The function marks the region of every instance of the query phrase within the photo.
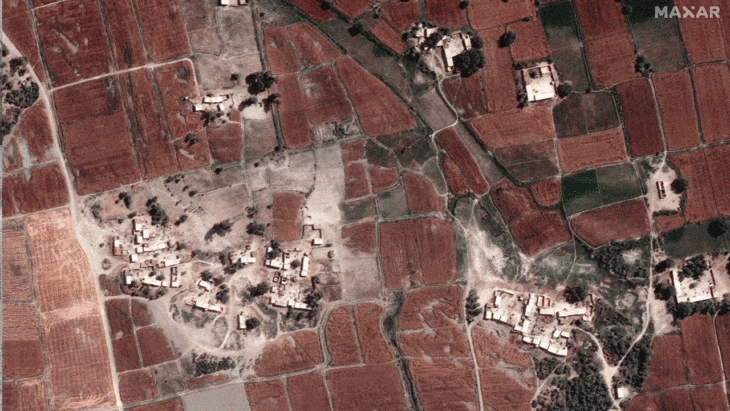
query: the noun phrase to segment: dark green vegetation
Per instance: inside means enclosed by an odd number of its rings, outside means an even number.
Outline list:
[[[668,256],[675,258],[682,259],[702,253],[710,253],[722,251],[729,249],[728,238],[730,235],[726,233],[717,237],[713,237],[709,232],[710,221],[706,221],[698,224],[686,224],[682,227],[676,230],[671,231],[661,236],[658,243],[664,250]]]
[[[534,361],[537,378],[541,380],[545,380],[558,366],[562,364],[559,360],[553,357],[546,357],[542,359],[535,358]]]
[[[635,329],[630,318],[623,314],[603,300],[601,300],[595,305],[594,314],[593,327],[601,343],[602,348],[607,361],[612,364],[616,364],[627,352],[631,345],[635,333]]]
[[[251,296],[254,297],[262,296],[263,295],[270,291],[271,288],[267,281],[263,281],[256,286],[250,287],[248,291]]]
[[[473,48],[472,49],[465,51],[454,57],[454,65],[455,71],[459,73],[464,78],[469,77],[477,72],[486,65],[486,60],[481,50]]]
[[[246,76],[245,81],[248,86],[248,92],[254,95],[262,93],[271,87],[275,81],[274,76],[268,71],[264,72],[258,72],[250,74]]]
[[[609,272],[613,276],[618,279],[638,279],[643,280],[647,278],[649,273],[650,259],[649,238],[645,237],[637,240],[621,241],[614,241],[599,248],[595,249],[589,251],[591,258],[597,262],[598,267]],[[628,261],[624,253],[640,248],[640,253],[634,262]]]
[[[667,7],[670,11],[672,7],[672,0],[624,0],[623,3],[629,8],[628,19],[630,24],[637,24],[647,22],[655,19],[655,6],[660,8]]]
[[[216,293],[216,299],[221,302],[221,303],[226,304],[230,301],[230,289],[224,285],[223,285],[220,290]]]
[[[516,41],[517,37],[515,33],[511,31],[508,31],[503,34],[502,34],[498,40],[498,43],[499,47],[504,48],[508,47]]]
[[[602,206],[598,184],[597,175],[596,170],[588,170],[586,171],[570,175],[563,178],[562,185],[562,199],[566,214],[571,215]]]
[[[248,318],[245,322],[246,331],[247,330],[252,330],[258,327],[261,323],[261,321],[256,317],[251,317],[253,318]]]
[[[538,15],[544,27],[568,27],[577,28],[576,19],[571,5],[569,1],[564,1],[542,7],[538,11]]]
[[[664,282],[660,282],[655,285],[654,290],[654,294],[656,298],[660,300],[667,301],[676,296],[676,292],[675,288],[671,285]]]
[[[473,322],[474,318],[478,317],[483,311],[479,302],[475,289],[470,290],[465,303],[466,319],[468,323]]]
[[[169,222],[169,218],[166,212],[160,205],[157,201],[157,197],[153,197],[152,199],[148,200],[147,205],[148,209],[148,213],[151,217],[151,223],[154,225],[165,225]]]
[[[254,221],[248,224],[246,229],[248,234],[253,235],[264,236],[265,229],[265,225]]]
[[[611,166],[603,167],[596,170],[598,186],[599,186],[601,202],[605,205],[616,203],[635,198],[643,195],[642,183],[640,182],[636,171],[631,163],[628,163]]]
[[[674,193],[679,194],[685,192],[689,185],[689,183],[686,179],[680,178],[673,180],[670,186],[671,189]]]
[[[119,194],[119,199],[123,201],[124,205],[129,209],[132,203],[132,195],[127,192],[123,192]]]
[[[631,386],[639,393],[649,375],[649,365],[653,352],[651,348],[653,337],[653,324],[650,323],[642,339],[637,342],[626,356],[623,361],[620,368],[620,376],[621,382],[625,383]]]
[[[194,377],[198,377],[204,375],[213,373],[224,370],[235,368],[236,362],[232,359],[230,357],[220,358],[205,353],[199,356],[193,352],[192,357],[192,361],[195,367],[195,372]]]
[[[582,42],[578,34],[578,23],[571,2],[563,1],[543,6],[538,9],[538,17],[542,21],[555,66],[562,81],[571,83],[575,90],[584,90],[590,87],[588,72],[585,63],[585,59]]]
[[[709,265],[703,255],[697,255],[686,261],[679,275],[680,279],[687,278],[691,278],[697,280],[709,269]]]
[[[730,229],[730,225],[726,219],[717,219],[711,221],[708,225],[708,232],[713,238],[717,238],[727,233]]]
[[[674,18],[655,18],[655,7],[667,7],[671,10],[671,0],[627,0],[623,3],[631,7],[631,12],[627,15],[630,23],[629,28],[633,36],[638,55],[645,57],[644,63],[652,64],[650,68],[658,72],[673,71],[686,67],[687,62],[678,24],[678,20]]]
[[[587,298],[589,293],[587,288],[582,284],[574,284],[565,288],[564,292],[564,296],[567,302],[572,304],[576,304],[583,301]]]
[[[39,88],[37,84],[31,81],[30,84],[23,84],[18,87],[12,89],[5,94],[5,103],[14,105],[20,108],[28,108],[36,102],[39,97]]]
[[[224,220],[224,221],[214,224],[212,228],[206,233],[205,238],[209,242],[216,234],[220,237],[224,237],[228,232],[230,232],[234,223],[229,220]]]
[[[610,92],[595,92],[586,94],[573,94],[556,106],[553,112],[553,116],[557,135],[560,137],[574,136],[608,130],[618,127],[620,123],[614,100]]]
[[[667,304],[668,311],[673,315],[675,321],[678,321],[695,314],[706,314],[725,313],[730,311],[730,300],[726,297],[720,302],[708,300],[692,303],[687,302],[683,303],[675,303],[674,300],[670,299]]]

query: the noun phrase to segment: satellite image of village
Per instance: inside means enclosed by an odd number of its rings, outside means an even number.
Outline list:
[[[20,411],[730,411],[730,0],[2,0],[2,114],[0,125],[2,148],[2,410]]]

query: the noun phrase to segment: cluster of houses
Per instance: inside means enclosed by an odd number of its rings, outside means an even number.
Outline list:
[[[413,28],[414,37],[409,40],[409,45],[413,47],[421,53],[428,53],[432,52],[439,56],[443,59],[447,74],[453,72],[454,66],[454,57],[472,48],[471,39],[470,35],[466,33],[457,31],[449,35],[443,36],[434,46],[427,42],[427,39],[434,34],[438,33],[439,29],[434,27],[427,27],[422,23],[418,23]]]
[[[540,62],[538,64],[522,69],[520,75],[525,88],[528,102],[535,102],[554,98],[557,94],[557,90],[559,83],[558,73],[553,64],[546,62]]]
[[[680,269],[674,266],[671,270],[671,278],[676,294],[676,299],[678,303],[692,303],[714,299],[718,296],[717,287],[717,280],[713,268],[709,269],[709,274],[706,272],[697,279],[689,278],[680,279]]]
[[[192,100],[194,111],[198,112],[211,111],[224,111],[237,105],[233,94],[223,94],[221,95],[215,95],[205,96],[193,99]]]
[[[567,341],[571,338],[571,334],[566,324],[573,319],[578,318],[587,321],[591,319],[594,300],[592,294],[587,305],[575,305],[564,302],[555,302],[548,296],[531,293],[522,293],[506,290],[494,290],[494,301],[485,305],[484,320],[492,320],[511,326],[513,331],[521,334],[523,342],[534,346],[556,356],[566,356],[568,352]]]
[[[220,0],[219,6],[239,6],[248,5],[248,0]]]
[[[129,286],[136,282],[140,282],[145,285],[156,287],[168,287],[175,288],[180,287],[178,266],[186,260],[185,256],[175,253],[171,241],[164,239],[162,233],[157,231],[157,228],[142,218],[134,218],[132,222],[132,233],[131,240],[118,236],[113,239],[113,254],[117,256],[128,256],[130,264],[123,271],[124,284]]]

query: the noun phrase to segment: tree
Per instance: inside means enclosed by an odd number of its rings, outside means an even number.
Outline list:
[[[269,70],[265,72],[257,72],[246,76],[245,81],[249,85],[248,90],[249,94],[255,95],[259,94],[263,92],[271,87],[275,81],[275,79]]]
[[[458,7],[461,9],[466,9],[468,6],[469,8],[470,2],[467,0],[463,0],[459,3]]]
[[[714,238],[718,238],[727,232],[730,228],[729,224],[728,224],[727,220],[723,219],[717,219],[710,222],[707,229],[709,234]]]
[[[226,304],[229,302],[230,298],[230,289],[226,288],[219,290],[216,294],[216,299],[221,302],[221,303]]]
[[[236,73],[233,73],[230,78],[231,81],[233,82],[237,82],[240,78],[240,74]]]
[[[469,293],[467,297],[465,305],[467,323],[471,323],[475,317],[479,316],[483,312],[479,302],[476,290],[472,289]]]
[[[263,100],[264,107],[265,111],[269,112],[271,108],[273,105],[277,105],[281,102],[280,101],[279,97],[282,96],[278,93],[274,93],[272,94],[271,94]]]
[[[580,284],[576,284],[571,286],[567,286],[564,291],[564,296],[567,302],[573,304],[584,301],[588,295],[588,291],[584,285]]]
[[[264,236],[265,226],[266,225],[254,222],[252,222],[247,225],[247,233],[251,235],[253,235]]]
[[[571,94],[573,90],[573,88],[571,84],[567,83],[561,83],[558,87],[557,89],[557,93],[560,98],[564,98]]]
[[[234,223],[229,220],[225,220],[216,224],[206,233],[205,238],[207,240],[211,240],[214,235],[219,235],[217,236],[224,237],[231,230]]]
[[[675,296],[676,296],[676,292],[675,288],[671,285],[664,282],[660,282],[655,285],[654,292],[656,298],[661,300],[666,301]]]
[[[132,196],[127,192],[123,192],[119,194],[119,197],[123,202],[127,208],[131,208],[130,207],[132,203]]]
[[[265,281],[264,281],[255,286],[249,288],[249,292],[252,297],[257,297],[265,294],[270,291],[270,285]]]
[[[356,21],[353,25],[348,28],[348,32],[351,36],[355,36],[365,31],[365,27],[363,23],[359,21]]]
[[[213,277],[213,273],[207,270],[205,270],[201,275],[202,280],[205,281],[211,281],[211,280]]]
[[[680,194],[687,190],[689,184],[688,181],[682,178],[678,178],[673,181],[670,185],[671,190],[675,193]]]
[[[698,255],[685,262],[685,263],[680,276],[684,277],[690,277],[694,279],[698,279],[700,277],[708,270],[709,270],[709,266],[703,255]]]
[[[473,48],[461,53],[454,57],[454,65],[455,71],[459,73],[464,78],[469,77],[479,71],[483,67],[485,66],[486,62],[484,55],[480,50]]]
[[[498,44],[500,48],[505,48],[509,46],[515,42],[517,37],[515,33],[511,31],[508,31],[501,35],[498,41]]]
[[[674,261],[670,259],[665,259],[656,265],[654,269],[656,273],[661,273],[674,266]]]
[[[247,330],[252,330],[258,327],[261,323],[261,321],[256,317],[251,317],[245,321],[245,326]]]
[[[148,208],[148,212],[151,217],[151,223],[154,225],[165,225],[169,222],[169,218],[166,213],[166,211],[156,202]]]

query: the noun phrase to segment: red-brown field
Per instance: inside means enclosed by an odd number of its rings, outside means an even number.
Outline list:
[[[652,344],[653,355],[650,363],[649,376],[644,386],[643,390],[648,392],[686,384],[688,383],[688,375],[687,366],[685,360],[684,348],[681,335],[677,334],[670,334],[655,338]]]
[[[445,93],[448,100],[457,110],[463,119],[470,119],[482,115],[487,114],[487,97],[483,91],[481,83],[482,75],[475,75],[465,78],[461,78],[443,83]]]
[[[190,390],[211,385],[219,385],[226,382],[230,380],[230,376],[223,374],[215,374],[211,375],[206,375],[201,377],[186,379],[181,382],[182,387],[187,390]]]
[[[45,384],[43,378],[37,378],[17,383],[7,382],[3,382],[2,387],[2,403],[6,409],[17,411],[48,411],[47,400],[45,390]]]
[[[119,374],[119,391],[121,400],[125,404],[129,404],[153,399],[159,396],[159,391],[157,387],[155,376],[152,371],[145,369],[134,371]]]
[[[6,175],[3,179],[2,201],[3,217],[8,217],[18,214],[27,214],[58,207],[68,204],[69,200],[69,191],[59,163],[32,170],[27,180],[24,172],[12,175]]]
[[[45,367],[39,331],[38,317],[32,305],[12,305],[5,302],[3,306],[3,322],[2,337],[3,355],[2,370],[4,379],[20,379],[38,376],[42,375]]]
[[[173,142],[179,168],[182,171],[187,171],[210,165],[210,153],[207,138],[207,132],[204,130],[197,133],[190,134],[190,137],[181,138]]]
[[[210,151],[213,158],[217,163],[226,163],[241,160],[242,144],[242,127],[240,123],[234,122],[229,122],[224,125],[208,127],[206,131]]]
[[[542,24],[539,19],[534,18],[528,22],[521,21],[517,23],[510,25],[508,29],[516,34],[516,41],[509,46],[513,61],[516,63],[531,61],[541,61],[547,59],[551,53]]]
[[[173,173],[178,170],[178,166],[172,143],[167,139],[167,135],[164,112],[156,91],[151,71],[143,69],[119,75],[122,94],[122,99],[129,121],[133,141],[139,160],[142,175],[144,179],[155,178]]]
[[[183,403],[180,398],[174,398],[166,401],[153,404],[140,406],[128,409],[130,411],[184,411]]]
[[[651,230],[649,216],[643,199],[639,198],[585,212],[572,219],[570,223],[575,233],[594,247],[602,245],[615,240],[624,240],[641,237],[649,234]]]
[[[370,8],[370,4],[368,0],[334,0],[334,3],[337,9],[350,18],[355,18]]]
[[[727,139],[730,135],[730,124],[727,120],[730,116],[730,67],[726,64],[715,64],[717,65],[704,66],[696,68],[693,75],[697,100],[697,107],[704,141],[708,143]]]
[[[28,248],[29,246],[25,230],[24,223],[22,220],[8,221],[3,222],[2,231],[2,302],[6,303],[28,303],[33,302],[31,270]]]
[[[380,21],[373,26],[370,30],[370,34],[372,35],[388,48],[397,54],[401,54],[406,50],[407,46],[398,33],[384,22]]]
[[[461,173],[468,183],[471,190],[478,195],[482,195],[489,190],[489,185],[483,175],[479,167],[466,146],[452,127],[439,132],[438,137],[438,143],[442,146],[449,156],[457,165]]]
[[[684,18],[677,19],[681,30],[683,42],[690,62],[696,64],[724,60],[728,58],[727,50],[728,46],[723,42],[724,23],[721,19],[715,18]],[[718,2],[711,0],[678,0],[673,3],[681,10],[685,7],[690,10],[698,10],[700,6],[704,6],[707,11],[712,6],[716,6]],[[725,32],[725,42],[730,40]]]
[[[505,31],[500,26],[486,30],[480,31],[479,34],[484,40],[485,44],[482,51],[486,59],[489,63],[489,69],[485,70],[480,70],[476,75],[480,76],[482,88],[486,98],[488,110],[491,112],[496,112],[515,109],[517,106],[517,91],[514,83],[513,74],[513,63],[511,54],[508,48],[502,48],[498,47],[498,39]],[[509,4],[517,4],[521,1],[511,1]],[[477,7],[476,3],[469,8]],[[486,4],[491,2],[478,3],[481,4]],[[492,14],[491,10],[486,14]],[[498,4],[507,4],[501,2]]]
[[[506,169],[510,173],[517,179],[522,182],[528,182],[555,176],[559,173],[556,144],[554,140],[545,140],[540,142],[514,146],[510,146],[495,150],[495,157]]]
[[[377,246],[375,232],[375,222],[368,220],[361,222],[355,223],[343,226],[341,233],[341,239],[343,240],[343,244],[352,250],[371,254],[377,252]]]
[[[479,117],[471,121],[471,126],[484,144],[493,149],[527,144],[556,138],[551,108],[543,107],[528,107],[520,110],[516,109]]]
[[[153,326],[137,329],[137,336],[143,363],[145,366],[154,365],[165,362],[174,360],[177,356],[165,335],[162,329]]]
[[[312,140],[308,123],[308,108],[306,102],[298,82],[297,76],[293,74],[279,77],[274,86],[275,92],[282,95],[280,104],[277,105],[277,110],[279,114],[282,132],[286,146],[290,149],[298,149],[311,146]]]
[[[463,317],[461,308],[464,291],[461,287],[450,285],[441,285],[413,290],[406,293],[398,323],[398,331],[416,331],[428,328],[446,328],[463,323]]]
[[[656,215],[653,217],[655,226],[657,230],[661,233],[666,233],[673,230],[677,229],[683,226],[685,222],[685,218],[683,214],[677,213],[676,214],[664,215]]]
[[[470,189],[469,185],[456,164],[449,156],[443,156],[441,165],[444,172],[447,183],[452,193],[457,196],[463,196],[469,193]]]
[[[102,273],[99,277],[99,283],[103,296],[107,297],[114,296],[118,296],[122,294],[119,283],[114,279],[117,277],[112,277]]]
[[[472,338],[477,365],[481,368],[497,367],[501,362],[517,367],[521,371],[532,369],[532,359],[528,354],[518,349],[506,340],[483,328],[476,327],[472,329]],[[529,381],[529,385],[534,385],[536,381]]]
[[[319,65],[323,63],[328,63],[333,61],[341,55],[340,51],[316,29],[308,23],[298,23],[288,27],[288,31],[303,67],[310,65]]]
[[[382,190],[394,186],[398,182],[399,172],[398,168],[387,168],[371,165],[368,168],[368,173],[369,175],[373,193],[377,193]]]
[[[730,314],[724,314],[722,315],[718,315],[715,320],[715,326],[721,354],[726,377],[730,374]]]
[[[400,347],[404,356],[409,357],[445,358],[462,357],[467,357],[470,355],[468,342],[463,326],[452,326],[433,329],[429,328],[423,331],[402,332],[398,334],[399,347]]]
[[[334,13],[330,10],[322,10],[321,3],[317,0],[288,0],[293,4],[300,9],[312,19],[317,22],[322,22],[330,19],[334,17]]]
[[[535,6],[533,1],[525,0],[514,0],[507,2],[500,0],[481,0],[483,1],[473,2],[468,8],[470,24],[475,30],[480,30],[502,25],[528,17],[535,15]]]
[[[662,138],[657,118],[651,84],[645,79],[637,79],[616,86],[619,102],[624,120],[631,156],[636,157],[650,155],[663,150]]]
[[[414,381],[416,391],[424,410],[463,411],[471,411],[479,408],[479,403],[477,391],[474,365],[471,359],[417,359],[409,361],[409,369]]]
[[[623,162],[628,160],[623,133],[621,127],[609,130],[580,136],[559,139],[557,145],[561,168],[565,172],[574,172],[609,164]]]
[[[117,372],[122,372],[139,369],[142,367],[138,346],[137,339],[134,333],[117,339],[112,339],[112,349]]]
[[[158,86],[172,139],[177,139],[199,131],[203,129],[203,121],[200,114],[192,112],[192,106],[182,101],[182,97],[193,96],[197,91],[194,68],[189,60],[173,63],[155,68],[155,78]]]
[[[632,38],[630,34],[626,32],[591,40],[585,41],[586,51],[586,55],[595,84],[599,87],[609,87],[623,81],[638,77],[638,75],[635,70],[636,55]]]
[[[132,318],[133,322],[136,327],[141,327],[149,325],[152,323],[151,319],[150,314],[145,304],[137,300],[132,299],[131,304],[131,310]]]
[[[380,225],[381,253],[385,283],[389,289],[408,287],[418,284],[430,284],[453,280],[456,276],[456,247],[453,226],[450,221],[434,218],[424,218],[416,220],[407,220],[387,223]]]
[[[727,410],[727,399],[722,386],[714,386],[716,387],[702,388],[695,388],[688,390],[692,403],[694,411],[700,410],[705,411],[723,411]]]
[[[534,394],[534,389],[527,389],[513,379],[506,373],[498,369],[491,368],[479,370],[480,377],[482,397],[485,404],[489,404],[491,410],[498,411],[529,411],[532,409],[530,405]]]
[[[325,375],[330,391],[334,411],[369,411],[373,410],[404,411],[408,409],[406,403],[399,372],[396,366],[392,362],[387,364],[367,365],[360,367],[333,369],[327,370]]]
[[[615,2],[597,2],[589,0],[576,0],[575,5],[584,39],[591,40],[621,33],[627,33],[627,27],[624,16],[622,13],[622,4]]]
[[[666,410],[679,411],[694,411],[692,404],[692,400],[690,396],[690,389],[685,388],[683,389],[676,389],[658,394],[641,395],[636,397],[629,403],[625,409],[627,411],[662,411]],[[705,411],[709,411],[712,409],[702,408],[696,408]],[[722,409],[726,409],[725,403]]]
[[[331,67],[323,67],[309,73],[302,75],[299,81],[300,86],[306,102],[307,112],[307,117],[311,126],[314,126],[329,122],[345,120],[352,116],[352,110],[343,90],[338,81],[337,75]]]
[[[418,4],[415,2],[396,2],[383,5],[380,10],[381,18],[398,32],[402,32],[410,28],[416,21],[419,15]]]
[[[700,142],[697,117],[695,110],[693,91],[691,79],[689,73],[685,71],[658,73],[653,77],[656,95],[661,111],[662,123],[668,150],[678,150],[698,146]]]
[[[365,170],[365,166],[361,163],[352,163],[346,165],[344,169],[345,179],[345,198],[347,199],[358,198],[370,194],[370,190],[367,177],[367,174]]]
[[[111,407],[116,403],[113,384],[111,378],[111,371],[102,320],[98,312],[98,308],[91,306],[86,313],[79,314],[77,309],[66,310],[73,318],[66,314],[46,313],[42,320],[45,335],[46,375],[53,410],[84,410]]]
[[[272,74],[277,75],[290,74],[298,71],[298,62],[292,46],[290,42],[291,38],[285,27],[275,27],[264,30],[264,44],[268,61],[271,68]]]
[[[352,365],[362,363],[356,332],[352,307],[342,307],[334,310],[330,315],[325,328],[325,336],[327,347],[331,357],[330,366],[335,366]]]
[[[115,1],[107,0],[101,0],[105,25],[107,29],[112,52],[115,60],[117,69],[126,69],[143,65],[147,63],[147,59],[145,49],[137,22],[132,2],[129,0]]]
[[[730,215],[730,145],[720,145],[706,148],[705,151],[709,172],[712,179],[712,185],[714,190],[715,201],[719,214],[724,215]]]
[[[51,81],[54,86],[65,85],[107,73],[112,67],[112,61],[111,54],[103,24],[98,2],[90,0],[81,0],[73,2],[60,2],[34,10],[37,23],[36,29]]]
[[[124,336],[133,334],[133,330],[131,314],[130,301],[128,298],[119,298],[119,299],[106,300],[105,308],[110,329],[110,334],[112,339],[118,339]]]
[[[339,74],[358,115],[359,119],[364,131],[371,136],[377,136],[389,134],[393,134],[412,129],[416,126],[415,120],[408,108],[403,104],[387,86],[349,57],[337,59],[336,66]]]
[[[708,220],[717,216],[718,212],[711,182],[711,177],[705,157],[704,151],[700,150],[671,156],[667,157],[670,162],[677,166],[682,177],[690,182],[685,193],[687,197],[687,202],[684,213],[687,222],[692,223]]]
[[[694,315],[681,321],[682,338],[685,349],[686,361],[691,384],[708,384],[717,382],[723,379],[720,359],[717,346],[712,315]]]
[[[468,24],[465,10],[458,7],[461,0],[426,0],[426,18],[440,27],[447,27],[453,29],[458,29]]]
[[[533,197],[540,206],[547,207],[551,207],[560,203],[562,195],[561,190],[561,182],[557,179],[553,179],[549,180],[545,180],[535,183],[530,186],[530,190]]]
[[[52,152],[53,146],[53,139],[45,105],[41,99],[24,112],[18,124],[11,135],[6,137],[3,141],[3,170],[5,174],[19,169],[32,166],[46,162],[55,156]],[[27,157],[22,154],[27,152]]]
[[[314,330],[302,330],[291,333],[282,335],[274,341],[267,343],[263,350],[261,362],[252,367],[259,377],[267,377],[284,373],[294,372],[312,368],[321,363],[323,358],[318,335]]]
[[[491,189],[491,195],[494,202],[512,232],[513,236],[523,252],[530,256],[538,254],[550,248],[570,241],[572,237],[567,229],[565,219],[559,211],[547,211],[539,210],[537,204],[532,198],[528,189],[520,188],[511,183],[508,179],[505,179],[496,186]]]
[[[123,185],[139,181],[141,177],[139,168],[134,165],[136,161],[126,122],[126,118],[121,102],[119,84],[112,76],[101,79],[89,81],[72,87],[64,88],[54,92],[54,100],[62,134],[64,150],[74,174],[77,193],[82,195],[111,189]],[[79,99],[78,95],[84,95],[85,99]]]
[[[286,390],[284,384],[281,380],[270,381],[244,384],[249,404],[252,411],[283,411],[290,410],[289,403],[287,400]]]
[[[311,373],[294,376],[286,379],[286,388],[292,409],[298,411],[326,411],[331,409],[322,371],[316,371]]]
[[[404,172],[403,177],[407,203],[408,207],[413,213],[422,214],[439,211],[445,207],[445,200],[439,196],[432,184],[427,178],[418,175],[411,172]]]
[[[273,236],[279,241],[283,242],[296,240],[301,238],[301,230],[302,226],[301,219],[301,211],[304,201],[304,195],[297,193],[284,192],[274,194],[273,207]]]
[[[190,53],[190,45],[188,40],[180,2],[173,0],[136,0],[137,13],[142,31],[147,52],[151,60],[155,62],[162,62],[178,56]]]
[[[375,364],[388,362],[394,359],[393,354],[380,327],[380,321],[385,311],[383,307],[375,304],[366,304],[354,306],[354,315],[361,354],[364,364]]]
[[[28,57],[30,64],[41,81],[45,81],[45,75],[41,61],[39,52],[34,33],[33,24],[27,1],[23,0],[7,0],[2,2],[2,21],[3,31],[8,38],[17,47],[21,54]]]

